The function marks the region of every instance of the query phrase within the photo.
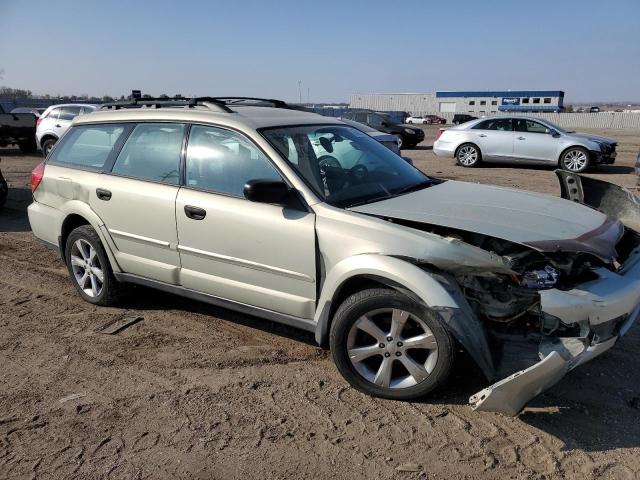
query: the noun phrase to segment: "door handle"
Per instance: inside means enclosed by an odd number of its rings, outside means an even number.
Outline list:
[[[203,209],[198,207],[187,205],[184,206],[184,211],[187,217],[196,220],[203,220],[206,216],[206,210]]]
[[[60,124],[56,124],[55,127],[59,128],[62,126]]]
[[[480,134],[477,136],[481,137],[485,137],[488,135],[484,134]]]
[[[525,137],[519,136],[521,137],[517,137],[518,140],[525,140]]]
[[[97,188],[96,191],[97,198],[101,200],[108,201],[110,200],[112,196],[112,192],[108,190],[100,188]]]

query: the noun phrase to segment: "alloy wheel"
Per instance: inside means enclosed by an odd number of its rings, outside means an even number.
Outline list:
[[[102,291],[104,283],[104,273],[97,254],[96,250],[88,241],[81,238],[74,243],[71,250],[71,264],[75,280],[85,294],[91,297],[98,297]]]
[[[567,170],[574,171],[580,171],[584,169],[587,164],[588,159],[586,153],[580,150],[571,150],[565,154],[564,159],[564,164]]]
[[[380,387],[394,389],[399,389],[411,387],[425,380],[434,370],[438,357],[438,346],[435,336],[423,320],[407,311],[395,308],[386,308],[371,311],[357,319],[350,328],[347,341],[347,353],[352,366],[366,380]]]
[[[477,149],[471,146],[464,146],[459,150],[458,155],[458,159],[461,164],[466,166],[470,166],[476,163],[478,159],[478,153]]]

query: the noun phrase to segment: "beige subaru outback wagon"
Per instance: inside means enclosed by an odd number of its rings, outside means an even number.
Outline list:
[[[329,346],[339,371],[352,386],[368,394],[393,399],[416,399],[443,385],[451,371],[456,352],[464,348],[492,385],[470,397],[473,408],[516,414],[532,398],[562,378],[570,370],[609,349],[626,333],[640,313],[640,208],[636,197],[618,187],[571,172],[558,172],[563,198],[492,186],[430,178],[366,134],[339,121],[302,111],[277,100],[208,97],[189,99],[148,99],[105,105],[95,113],[78,117],[32,176],[33,202],[28,209],[33,234],[59,250],[79,295],[96,305],[114,305],[133,283],[219,305],[313,332],[319,344]]]

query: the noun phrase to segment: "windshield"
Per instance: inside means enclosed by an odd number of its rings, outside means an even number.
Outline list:
[[[545,119],[544,122],[546,125],[547,126],[553,129],[554,129],[560,133],[569,133],[564,129],[553,123]]]
[[[407,162],[371,137],[353,127],[336,125],[307,125],[303,126],[264,129],[262,133],[309,185],[329,204],[340,207],[348,207],[393,197],[430,184],[430,179]]]

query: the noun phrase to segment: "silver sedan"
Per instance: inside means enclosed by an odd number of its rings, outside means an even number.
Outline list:
[[[436,155],[455,158],[458,164],[467,167],[475,167],[484,162],[511,162],[554,165],[573,172],[582,172],[595,165],[602,164],[614,164],[617,144],[614,139],[567,131],[556,125],[543,119],[523,117],[494,117],[474,120],[443,131],[434,144],[433,150]]]

